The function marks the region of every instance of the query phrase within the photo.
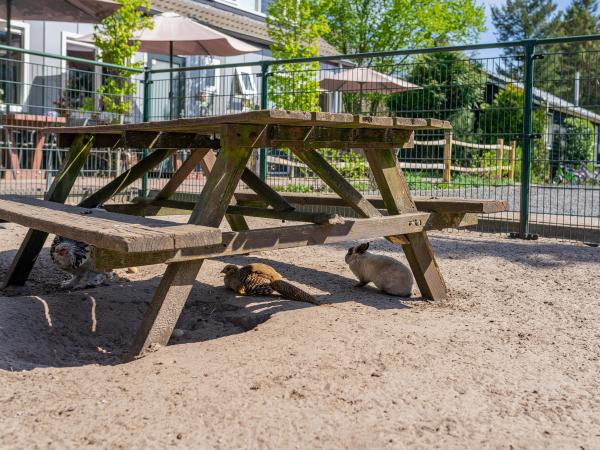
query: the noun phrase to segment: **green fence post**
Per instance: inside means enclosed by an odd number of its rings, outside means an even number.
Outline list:
[[[525,78],[523,130],[523,146],[522,151],[521,174],[520,208],[519,231],[519,237],[523,239],[529,239],[533,238],[529,231],[530,182],[531,176],[531,159],[533,139],[533,96],[534,78],[535,40],[529,40],[525,42]]]
[[[143,122],[149,122],[151,115],[151,86],[152,82],[151,77],[151,73],[146,65],[144,69],[144,78],[143,83],[144,87],[143,102],[143,116],[142,118]],[[140,196],[146,197],[148,193],[148,173],[146,172],[142,178],[142,185],[141,189]],[[142,153],[142,157],[145,158],[148,154],[148,149],[143,149]]]
[[[261,109],[268,109],[268,74],[269,64],[265,62],[261,62]],[[260,178],[265,182],[267,178],[267,151],[265,148],[261,148],[259,152],[259,172]]]

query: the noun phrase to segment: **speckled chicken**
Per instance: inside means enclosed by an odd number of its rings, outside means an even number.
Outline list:
[[[271,295],[275,290],[285,298],[315,304],[320,304],[313,296],[284,280],[281,274],[271,267],[265,264],[259,263],[255,263],[241,267],[234,265],[226,265],[222,271],[225,275],[224,283],[226,287],[234,291],[240,295]]]
[[[73,289],[99,286],[108,280],[109,274],[92,270],[90,258],[90,246],[83,242],[70,239],[60,236],[56,236],[52,243],[50,250],[50,254],[54,263],[61,269],[72,274],[72,278],[60,284],[64,288]]]

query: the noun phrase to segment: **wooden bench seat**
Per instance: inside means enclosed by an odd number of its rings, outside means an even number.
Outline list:
[[[442,213],[467,213],[488,214],[508,211],[508,202],[504,200],[486,199],[471,199],[448,197],[414,197],[413,199],[418,210],[422,211]],[[347,206],[343,199],[335,195],[327,194],[285,193],[281,192],[280,195],[291,204],[300,205],[316,205],[339,206]],[[262,200],[258,195],[252,192],[240,192],[236,194],[236,199],[241,202],[261,202]],[[365,195],[364,197],[374,206],[379,209],[385,209],[384,200],[379,196],[375,195]],[[191,201],[183,197],[190,194],[178,194],[172,199]]]
[[[118,214],[96,209],[90,209],[20,196],[0,196],[0,219],[19,224],[34,229],[63,236],[68,238],[85,242],[96,247],[119,252],[137,253],[174,250],[219,244],[223,241],[221,231],[217,228],[185,224],[179,225],[172,222]]]
[[[419,211],[432,212],[443,214],[491,214],[508,211],[508,202],[503,200],[469,199],[447,197],[437,198],[414,197],[415,205]],[[142,216],[180,215],[189,214],[198,198],[198,194],[186,193],[176,193],[168,200],[155,200],[140,198],[134,200],[135,204],[107,204],[106,208],[111,211]],[[304,205],[342,207],[348,206],[343,199],[334,195],[323,194],[279,193],[281,197],[292,205]],[[235,197],[238,203],[247,207],[263,207],[267,204],[257,193],[245,191],[243,192],[236,192]],[[374,206],[379,209],[386,209],[381,196],[364,196]],[[239,208],[230,207],[227,212],[231,214],[238,212]],[[303,214],[299,212],[295,214]]]

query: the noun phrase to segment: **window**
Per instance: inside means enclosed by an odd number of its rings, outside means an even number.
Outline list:
[[[260,3],[260,7],[256,10],[266,15],[267,13],[268,6],[269,2],[269,0],[257,0],[258,3]]]
[[[67,61],[66,66],[67,77],[64,95],[66,96],[65,100],[69,109],[81,109],[91,111],[96,110],[97,106],[95,100],[95,88],[97,75],[95,65],[78,62]],[[73,42],[67,39],[66,46],[66,56],[69,56],[94,61],[96,57],[96,50],[94,46]]]
[[[28,86],[23,86],[27,83],[24,64],[28,62],[28,56],[22,53],[16,52],[8,52],[5,50],[0,50],[0,103],[7,103],[19,105],[23,105],[24,99],[25,91]],[[18,21],[13,21],[11,27],[10,46],[23,49],[28,48],[27,36],[28,25]],[[0,42],[4,45],[7,41],[6,21],[3,21],[3,28],[0,32]]]
[[[237,84],[235,93],[239,95],[252,95],[256,94],[256,88],[255,84],[254,75],[249,68],[242,67],[236,69]]]
[[[186,116],[192,117],[213,115],[225,113],[219,110],[218,98],[219,92],[219,69],[213,68],[198,70],[194,70],[186,72]],[[187,58],[187,64],[191,67],[208,67],[221,63],[218,59],[206,56],[192,56]]]
[[[255,77],[250,68],[243,67],[235,69],[235,74],[233,77],[232,95],[230,99],[230,112],[240,112],[249,111],[257,108],[257,101],[256,97],[257,91],[254,77]]]

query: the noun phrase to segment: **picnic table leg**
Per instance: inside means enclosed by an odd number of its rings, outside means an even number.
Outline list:
[[[230,226],[233,231],[240,231],[249,230],[249,228],[246,220],[243,216],[237,215],[231,215],[227,214],[225,217]],[[210,176],[211,172],[213,171],[216,160],[216,155],[212,152],[208,152],[200,162],[202,169],[204,172],[206,177]],[[236,205],[237,203],[234,196],[232,196],[229,205]]]
[[[395,153],[390,149],[375,149],[365,151],[371,169],[389,214],[400,214],[418,211],[411,195],[408,184],[399,166]],[[405,235],[409,243],[402,246],[421,292],[424,297],[434,300],[440,300],[446,298],[447,294],[446,286],[433,252],[426,232]]]
[[[43,157],[43,148],[45,143],[46,135],[37,130],[36,135],[36,141],[33,159],[31,170],[33,171],[37,171],[41,170],[42,161]]]
[[[205,149],[192,149],[189,156],[177,171],[173,175],[153,200],[165,200],[170,198],[175,193],[177,189],[185,180],[189,175],[202,160],[205,156],[211,150],[207,148]]]
[[[45,196],[45,200],[61,203],[65,202],[88,156],[93,144],[93,138],[83,135],[79,135],[74,139],[66,161],[64,163],[58,175],[54,178],[53,182]],[[4,286],[17,285],[23,285],[26,281],[37,258],[47,238],[48,233],[36,230],[30,229],[22,243],[10,267],[4,282]]]
[[[117,194],[133,183],[176,151],[178,149],[171,149],[161,148],[154,151],[100,189],[79,203],[78,206],[89,208],[94,208],[108,200],[113,196]]]
[[[212,170],[208,177],[199,199],[190,217],[189,223],[207,226],[218,227],[222,220],[252,151],[253,144],[258,139],[264,128],[255,126],[225,126],[221,136],[221,150]],[[129,360],[141,355],[154,345],[166,345],[170,337],[187,299],[204,260],[186,262],[169,264],[157,290],[137,332],[127,356]]]

